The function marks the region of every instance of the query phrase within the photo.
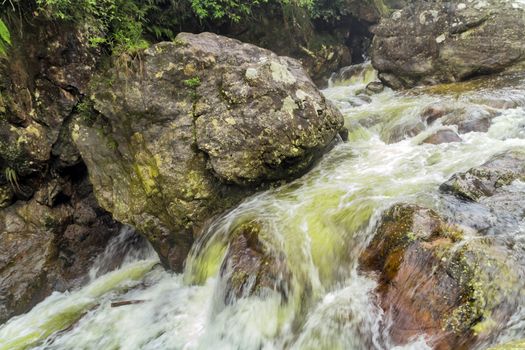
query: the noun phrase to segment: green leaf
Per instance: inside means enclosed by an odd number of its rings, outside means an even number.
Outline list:
[[[9,30],[3,21],[0,18],[0,39],[4,41],[8,44],[10,45],[11,43],[11,39]]]
[[[10,33],[7,27],[4,22],[0,19],[0,56],[4,56],[6,55],[7,47],[11,44],[11,40]]]

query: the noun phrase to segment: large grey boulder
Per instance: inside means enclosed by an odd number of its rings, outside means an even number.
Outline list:
[[[416,85],[460,81],[478,75],[520,69],[524,67],[525,57],[523,50],[525,43],[525,10],[522,2],[511,0],[506,1],[498,0],[447,1],[433,0],[415,2],[394,13],[389,17],[382,19],[380,23],[374,30],[375,36],[372,47],[372,61],[374,66],[380,73],[381,79],[387,84],[395,88],[404,88]]]
[[[197,35],[182,33],[173,41],[156,44],[134,59],[120,59],[121,63],[94,82],[90,98],[94,111],[85,111],[72,125],[72,136],[88,168],[98,202],[120,221],[137,227],[150,241],[168,266],[180,270],[194,238],[212,216],[222,212],[264,185],[297,177],[304,173],[337,138],[343,123],[342,115],[320,93],[297,61],[239,41],[208,33]]]

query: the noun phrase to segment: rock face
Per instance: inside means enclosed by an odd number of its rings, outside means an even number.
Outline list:
[[[20,178],[44,170],[51,159],[62,165],[71,165],[79,162],[78,152],[62,153],[57,149],[62,129],[93,74],[98,52],[89,46],[86,32],[72,27],[59,27],[52,23],[35,20],[37,23],[23,25],[28,27],[24,31],[14,30],[9,59],[0,61],[0,169],[11,168]]]
[[[71,142],[68,131],[70,119],[93,73],[98,54],[88,43],[86,30],[66,24],[59,26],[42,18],[35,18],[28,24],[25,16],[12,26],[23,30],[11,30],[13,44],[9,48],[9,59],[0,59],[0,248],[0,324],[15,314],[24,313],[55,290],[63,291],[81,284],[97,255],[104,250],[107,242],[122,226],[97,204],[78,152]]]
[[[516,180],[525,180],[525,150],[516,149],[497,155],[481,166],[471,169],[464,173],[455,174],[452,178],[440,186],[441,191],[452,193],[462,198],[473,201],[478,201],[484,197],[489,197],[494,195]]]
[[[360,258],[361,267],[366,271],[379,271],[378,295],[380,304],[387,314],[386,318],[391,320],[390,334],[395,344],[405,344],[423,332],[428,335],[430,344],[436,349],[466,349],[493,336],[499,332],[521,301],[520,297],[522,269],[515,266],[514,257],[505,240],[494,238],[463,240],[464,234],[460,229],[446,223],[435,211],[412,205],[396,205],[385,213],[369,246]]]
[[[372,47],[372,61],[374,66],[380,73],[380,78],[388,85],[395,88],[404,88],[416,85],[465,80],[473,76],[492,73],[522,67],[524,63],[523,47],[525,34],[525,13],[522,2],[514,1],[486,0],[462,1],[449,1],[434,0],[422,2],[417,1],[399,11],[394,12],[390,18],[384,18],[374,30],[375,34]]]
[[[448,215],[457,221],[474,228],[480,232],[490,235],[520,233],[523,229],[523,209],[525,205],[525,188],[523,184],[525,179],[525,153],[523,149],[516,148],[494,156],[484,164],[462,173],[455,174],[446,182],[439,187],[442,192],[453,195],[451,208],[456,208],[459,203],[461,210],[452,210]]]
[[[286,260],[283,255],[273,251],[262,242],[260,236],[263,229],[260,223],[254,221],[240,225],[232,234],[230,244],[221,268],[220,276],[225,280],[226,285],[225,292],[225,302],[228,303],[232,302],[239,298],[255,295],[262,296],[270,291],[278,291],[286,301],[289,292],[291,276],[286,264]]]
[[[93,84],[91,99],[94,109],[80,116],[74,123],[72,134],[86,164],[99,202],[120,221],[135,226],[146,235],[166,264],[179,271],[193,239],[208,219],[232,206],[260,185],[296,177],[304,173],[329,145],[335,141],[343,123],[342,115],[321,95],[297,61],[276,55],[266,50],[234,40],[208,33],[196,35],[182,33],[172,42],[159,43],[146,50],[141,56],[112,70]]]
[[[25,312],[55,290],[63,291],[82,283],[96,256],[103,251],[108,240],[118,232],[121,225],[112,220],[111,216],[97,205],[86,176],[80,183],[68,182],[58,179],[41,188],[30,201],[19,201],[5,209],[0,210],[0,296],[0,324],[14,315]]]

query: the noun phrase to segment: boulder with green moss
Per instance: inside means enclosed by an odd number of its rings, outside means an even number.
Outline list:
[[[389,332],[395,344],[405,344],[423,332],[427,335],[431,345],[438,349],[464,349],[485,341],[498,334],[523,299],[521,294],[523,269],[519,268],[519,254],[513,254],[506,241],[495,237],[473,239],[459,227],[449,224],[432,210],[412,205],[399,204],[386,211],[379,223],[374,238],[360,258],[361,268],[365,271],[375,271],[379,275],[378,298],[379,304],[387,314],[385,317],[392,320]]]
[[[72,136],[86,162],[98,201],[120,221],[137,227],[152,243],[166,265],[179,270],[195,237],[212,217],[231,207],[256,190],[268,184],[295,178],[306,172],[328,147],[336,141],[343,124],[343,117],[318,90],[297,61],[276,55],[264,49],[210,33],[196,35],[182,33],[174,41],[156,44],[134,58],[121,57],[115,67],[94,81],[90,98],[93,109],[89,112],[87,107],[72,125]]]
[[[523,53],[523,39],[525,35],[525,14],[523,2],[518,1],[484,0],[462,1],[450,1],[432,0],[430,1],[415,1],[401,10],[393,12],[389,17],[383,18],[378,26],[373,30],[375,34],[371,51],[373,65],[380,73],[381,79],[387,84],[395,88],[403,88],[421,85],[465,80],[477,75],[516,70],[522,70],[525,64]]]

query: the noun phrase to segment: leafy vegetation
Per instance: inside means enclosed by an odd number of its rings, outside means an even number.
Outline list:
[[[6,179],[14,191],[20,193],[21,189],[18,180],[18,176],[15,170],[9,167],[7,167],[6,169],[5,167],[4,175]]]
[[[5,23],[0,19],[0,56],[4,56],[6,53],[7,48],[11,43],[10,33]]]
[[[199,77],[194,77],[190,79],[188,79],[183,81],[184,85],[191,89],[195,89],[201,85],[201,81]]]
[[[301,17],[303,22],[311,19],[332,20],[340,16],[341,0],[196,0],[5,0],[0,2],[0,53],[4,56],[11,39],[6,23],[9,17],[37,17],[85,24],[92,30],[90,39],[91,45],[105,47],[115,54],[138,51],[148,45],[148,40],[169,40],[182,30],[200,27],[199,29],[219,26],[223,24],[248,20],[257,13],[265,13],[269,11],[280,11],[284,18]]]

